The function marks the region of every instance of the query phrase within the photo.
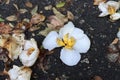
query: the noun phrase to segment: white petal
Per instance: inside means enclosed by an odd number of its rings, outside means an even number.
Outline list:
[[[77,40],[76,41],[76,42],[73,48],[79,52],[81,53],[85,53],[89,50],[91,42],[90,44],[90,42],[89,37],[88,39],[87,35],[83,34],[83,37],[81,39]]]
[[[69,66],[72,66],[77,65],[77,64],[81,58],[81,55],[79,54],[80,53],[74,50],[64,49],[62,49],[60,54],[60,58],[62,61],[64,63]]]
[[[117,33],[117,37],[119,38],[120,41],[120,29]]]
[[[99,17],[104,17],[110,14],[107,12],[103,12],[101,13],[100,13]]]
[[[116,13],[112,15],[111,14],[110,19],[115,20],[116,20],[120,19],[120,13]]]
[[[115,1],[109,1],[105,4],[108,5],[115,7],[116,10],[118,10],[120,6],[120,3]]]
[[[42,43],[44,48],[49,50],[49,51],[59,46],[57,45],[56,41],[58,37],[58,33],[55,31],[53,31],[49,33],[43,41],[43,43]]]
[[[74,29],[70,34],[70,36],[74,37],[75,39],[79,39],[84,36],[81,34],[84,34],[84,31],[83,30],[78,28],[74,28]]]
[[[103,12],[99,15],[99,17],[103,17],[108,15],[108,9],[107,11],[108,5],[105,4],[107,3],[101,2],[98,6],[99,10]]]
[[[59,34],[62,39],[64,35],[68,33],[71,33],[73,30],[75,28],[73,23],[72,22],[68,22],[65,26],[64,24],[64,27],[60,29]]]

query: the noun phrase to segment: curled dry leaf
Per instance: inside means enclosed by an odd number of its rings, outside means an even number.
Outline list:
[[[29,11],[26,9],[21,9],[18,11],[22,14],[26,13],[27,12]]]
[[[18,4],[13,4],[14,7],[18,10],[19,10],[18,6],[16,5]]]
[[[34,15],[37,13],[38,7],[39,6],[35,6],[31,11],[31,14]]]
[[[108,1],[106,0],[94,0],[94,4],[93,2],[94,5],[99,5],[99,3]]]
[[[17,16],[16,15],[13,15],[6,17],[6,20],[11,21],[16,21],[17,20]]]
[[[73,12],[67,11],[67,15],[68,19],[73,20],[74,19],[74,15],[71,13]]]
[[[39,34],[45,36],[47,36],[48,33],[53,30],[51,27],[47,27],[49,28],[45,28],[45,30],[40,31]]]
[[[4,24],[3,22],[1,23],[0,24],[0,34],[6,34],[11,33],[12,29],[9,24]]]
[[[32,8],[33,6],[31,2],[27,1],[25,4],[27,7]]]
[[[45,16],[41,14],[36,14],[32,16],[31,23],[33,24],[37,24],[45,20]]]
[[[94,79],[95,80],[104,80],[99,76],[95,76]]]
[[[47,10],[52,10],[52,5],[47,5],[49,6],[45,6],[44,9]]]

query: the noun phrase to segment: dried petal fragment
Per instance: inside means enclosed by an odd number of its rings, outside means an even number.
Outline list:
[[[94,4],[93,2],[94,5],[99,5],[99,3],[108,1],[106,0],[94,0]]]

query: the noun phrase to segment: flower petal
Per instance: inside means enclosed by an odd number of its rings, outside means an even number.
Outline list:
[[[109,1],[105,4],[108,5],[109,5],[115,8],[115,10],[118,10],[120,6],[119,2],[113,1]]]
[[[69,66],[72,66],[77,65],[77,64],[81,58],[81,55],[79,54],[80,53],[74,50],[71,50],[63,48],[61,51],[60,56],[60,60],[61,58],[62,62]]]
[[[49,33],[44,40],[43,43],[42,43],[44,48],[49,50],[49,51],[55,48],[56,47],[58,47],[57,43],[56,42],[56,41],[58,37],[58,33],[55,31],[53,31]]]
[[[74,37],[75,39],[79,39],[84,36],[81,34],[84,34],[84,31],[83,30],[78,28],[74,28],[74,29],[70,34],[70,36]]]
[[[99,17],[103,17],[109,15],[107,8],[108,8],[108,4],[107,6],[106,3],[102,2],[98,5],[99,10],[103,12],[99,15]]]
[[[72,22],[68,22],[65,26],[64,24],[64,27],[60,29],[59,34],[62,39],[64,35],[68,33],[71,33],[73,30],[75,28],[73,23]]]
[[[87,35],[83,34],[83,37],[81,39],[77,40],[76,41],[75,45],[73,47],[74,49],[81,53],[85,53],[89,50],[90,46],[90,44],[91,44],[89,39]]]
[[[115,20],[116,20],[120,19],[120,13],[116,13],[112,15],[111,14],[110,19]]]

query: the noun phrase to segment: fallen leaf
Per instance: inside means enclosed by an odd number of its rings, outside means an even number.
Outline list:
[[[67,16],[69,20],[74,20],[74,15],[71,13],[73,12],[67,11]]]
[[[99,76],[95,76],[94,79],[95,80],[104,80]]]
[[[59,8],[64,7],[65,3],[66,2],[58,2],[60,3],[56,4],[56,8]]]
[[[106,0],[94,0],[94,4],[93,2],[94,5],[99,5],[99,3],[108,1]]]
[[[26,6],[30,8],[34,7],[33,6],[32,3],[28,1],[28,2],[25,3]]]
[[[3,22],[5,20],[2,18],[0,18],[0,22]]]
[[[33,15],[37,13],[38,7],[39,6],[35,6],[31,11],[32,16]]]
[[[22,14],[26,13],[27,12],[29,11],[26,9],[21,9],[18,11]]]
[[[6,17],[6,20],[11,21],[16,21],[17,20],[17,16],[16,15],[13,15]]]
[[[111,44],[117,44],[119,39],[117,38],[115,38]]]
[[[40,31],[39,34],[45,36],[47,36],[48,33],[53,30],[53,29],[49,27],[50,28],[45,28],[45,30]]]
[[[33,15],[30,22],[33,24],[36,24],[41,22],[45,20],[45,16],[41,14],[36,14],[34,15]]]
[[[9,4],[10,2],[10,0],[6,0],[6,4]]]
[[[45,6],[44,9],[47,10],[52,10],[52,5],[47,5],[49,6]]]
[[[17,5],[18,4],[13,4],[13,5],[17,10],[18,12],[19,9]]]
[[[11,28],[9,24],[0,23],[0,34],[6,34],[11,33],[12,28]]]

